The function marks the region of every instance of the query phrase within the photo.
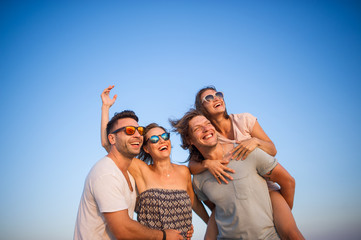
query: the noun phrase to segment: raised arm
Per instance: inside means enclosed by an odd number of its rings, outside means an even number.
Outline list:
[[[102,93],[101,94],[102,103],[101,114],[101,143],[102,145],[108,153],[110,150],[110,146],[107,135],[106,130],[107,123],[109,122],[109,110],[110,108],[114,103],[117,97],[115,94],[112,100],[109,96],[110,90],[114,88],[114,84],[113,86],[109,86],[108,88],[104,89]]]
[[[277,183],[281,186],[280,192],[283,197],[291,209],[293,208],[294,197],[295,191],[295,179],[278,163],[274,169],[267,173],[263,176],[266,180],[269,180]]]
[[[137,222],[131,219],[128,214],[128,210],[126,209],[120,211],[108,213],[103,213],[108,226],[110,230],[117,239],[150,239],[159,240],[163,239],[163,231],[148,228]],[[179,231],[168,229],[165,231],[166,235],[166,239],[183,239]]]
[[[267,153],[272,156],[275,156],[277,152],[275,145],[264,131],[260,125],[257,120],[256,120],[255,124],[251,133],[252,138],[238,142],[239,145],[233,150],[233,156],[237,158],[237,160],[242,159],[246,159],[249,154],[250,153],[257,147],[261,149]]]

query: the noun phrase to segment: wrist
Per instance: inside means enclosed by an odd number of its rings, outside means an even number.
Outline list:
[[[165,230],[161,230],[163,235],[162,240],[166,240],[166,234]]]
[[[255,137],[253,137],[253,139],[255,142],[258,148],[261,144],[260,139],[259,139]]]
[[[110,109],[111,105],[105,105],[103,104],[101,108],[106,110],[109,109]]]
[[[203,160],[202,162],[202,166],[206,169],[208,169],[209,165],[208,164],[208,160]]]

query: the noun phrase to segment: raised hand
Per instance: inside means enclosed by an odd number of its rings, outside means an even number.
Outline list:
[[[101,92],[101,96],[102,102],[104,107],[108,107],[110,108],[114,103],[117,97],[117,95],[113,95],[115,96],[111,99],[109,95],[110,91],[114,88],[114,85],[113,85],[103,90],[102,94]]]

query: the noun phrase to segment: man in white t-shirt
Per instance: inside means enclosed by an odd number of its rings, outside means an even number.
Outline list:
[[[179,232],[174,230],[165,230],[161,231],[148,228],[133,220],[133,214],[135,205],[136,197],[135,183],[133,177],[129,174],[128,169],[134,157],[139,154],[143,141],[143,137],[144,129],[138,125],[138,118],[133,111],[127,110],[117,114],[111,119],[107,125],[107,133],[111,148],[108,155],[97,162],[90,171],[86,179],[79,207],[73,240],[106,239],[183,239]]]

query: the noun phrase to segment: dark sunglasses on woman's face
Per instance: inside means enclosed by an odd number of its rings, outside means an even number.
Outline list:
[[[214,100],[215,98],[216,97],[222,99],[223,99],[223,95],[224,96],[222,92],[215,92],[214,94],[210,94],[205,96],[202,100],[202,102],[203,104],[206,100],[206,102],[210,102]]]
[[[170,135],[171,134],[166,132],[162,134],[157,136],[158,135],[154,135],[150,137],[150,138],[146,140],[146,143],[149,139],[150,142],[154,144],[157,143],[160,139],[160,137],[165,141],[169,140]]]
[[[125,130],[125,132],[127,135],[131,135],[135,134],[136,129],[139,133],[139,134],[143,136],[144,134],[144,128],[140,126],[137,127],[133,126],[126,126],[121,128],[120,128],[112,132],[111,134],[115,134],[119,132],[120,131]]]

